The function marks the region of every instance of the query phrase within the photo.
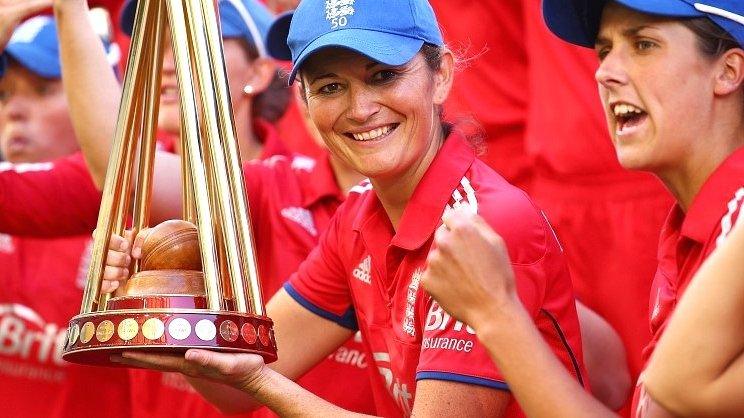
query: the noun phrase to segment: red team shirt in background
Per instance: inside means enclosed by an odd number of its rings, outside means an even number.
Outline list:
[[[526,148],[533,162],[534,180],[529,193],[545,211],[564,246],[577,298],[608,321],[623,340],[633,381],[637,378],[643,366],[642,351],[651,336],[648,324],[648,297],[657,263],[656,256],[659,232],[673,200],[659,180],[649,174],[626,171],[619,164],[607,128],[607,124],[593,75],[598,66],[598,60],[594,51],[567,44],[548,31],[543,21],[539,0],[524,1],[527,46],[529,65],[529,107],[526,139]]]
[[[443,0],[430,0],[436,14],[446,44],[463,59],[455,74],[453,87],[445,105],[445,119],[461,125],[469,119],[475,119],[485,135],[485,151],[479,158],[516,186],[526,190],[529,186],[531,168],[524,147],[524,132],[527,108],[527,74],[521,1]]]
[[[679,205],[675,205],[669,215],[662,230],[658,252],[659,264],[653,283],[649,311],[649,318],[653,335],[652,340],[644,352],[644,360],[648,361],[671,318],[673,312],[695,273],[712,252],[725,240],[739,217],[744,199],[744,148],[739,148],[722,163],[708,178],[685,213]],[[640,381],[636,391],[633,410],[641,417],[638,405],[643,406],[644,402],[639,400],[640,394]]]
[[[62,360],[61,356],[66,340],[66,329],[69,319],[78,313],[89,261],[90,235],[51,239],[20,237],[0,234],[0,381],[0,397],[3,401],[2,409],[4,416],[57,418],[70,417],[130,417],[128,374],[126,370],[75,365]],[[77,197],[88,193],[95,200],[99,195],[93,186],[80,156],[62,159],[58,163],[18,164],[0,163],[0,230],[17,232],[27,228],[50,233],[55,230],[53,223],[62,217],[79,211],[78,216],[93,211],[93,207],[73,205],[65,208],[63,194],[70,193]],[[35,205],[42,196],[60,204],[59,210],[38,213],[39,208]],[[85,228],[86,224],[71,216],[72,226]],[[31,219],[24,225],[18,224],[22,219]]]
[[[586,382],[583,372],[580,335],[570,280],[560,247],[543,215],[525,195],[477,159],[469,145],[459,136],[453,133],[447,140],[418,185],[405,209],[396,233],[369,182],[356,186],[337,212],[320,244],[284,288],[300,304],[315,313],[352,330],[359,328],[379,374],[375,377],[381,384],[373,385],[378,414],[385,416],[409,415],[414,401],[416,381],[425,379],[446,380],[509,390],[500,374],[471,329],[448,316],[419,285],[435,231],[445,208],[467,203],[488,221],[506,240],[516,273],[519,295],[546,340],[566,368],[582,383]],[[508,417],[523,416],[515,402],[509,404]]]

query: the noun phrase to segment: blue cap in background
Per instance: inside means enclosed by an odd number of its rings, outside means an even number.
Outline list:
[[[687,0],[614,0],[615,2],[628,8],[643,13],[672,18],[691,18],[708,17],[737,40],[740,46],[744,47],[744,0],[703,0],[699,1]],[[608,0],[543,0],[543,13],[546,24],[554,34],[566,41],[581,46],[593,48],[599,28],[602,12]]]
[[[256,0],[219,0],[219,13],[223,38],[243,38],[250,44],[255,46],[260,56],[266,56],[265,41],[266,35],[274,17],[264,5]],[[128,0],[122,10],[120,21],[122,30],[131,36],[136,10],[137,0]]]
[[[27,20],[17,27],[2,54],[0,61],[0,77],[4,74],[9,56],[26,69],[42,77],[50,79],[57,79],[61,77],[61,69],[56,24],[53,18],[49,16],[38,16]],[[120,57],[120,51],[116,45],[105,43],[106,50],[109,63],[113,66],[118,64]]]
[[[268,43],[268,50],[277,58],[286,59],[288,49],[294,66],[288,82],[293,81],[303,62],[313,53],[329,47],[341,47],[360,53],[376,61],[389,65],[401,65],[411,60],[424,44],[428,43],[439,46],[443,45],[442,36],[434,12],[427,0],[303,0],[291,16],[283,15],[274,23]]]
[[[266,45],[268,54],[272,57],[279,60],[288,61],[292,61],[292,53],[287,43],[287,39],[294,11],[289,11],[279,15],[269,28],[266,39]]]

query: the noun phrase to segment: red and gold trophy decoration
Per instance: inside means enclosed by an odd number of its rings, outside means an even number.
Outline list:
[[[277,359],[272,320],[265,316],[258,276],[238,149],[233,121],[216,10],[213,0],[148,0],[138,2],[131,47],[110,164],[108,168],[89,270],[80,313],[70,321],[63,358],[74,363],[110,365],[109,356],[130,350],[157,352],[182,352],[190,348],[205,348],[221,351],[260,354],[268,363]],[[132,264],[130,281],[114,294],[101,294],[102,277],[111,233],[122,235],[130,216],[134,233],[148,227],[159,102],[165,30],[169,30],[173,49],[180,93],[183,208],[183,220],[170,220],[154,227],[146,237],[141,260]]]

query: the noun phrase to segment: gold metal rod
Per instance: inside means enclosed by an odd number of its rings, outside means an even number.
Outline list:
[[[255,252],[255,246],[251,232],[249,213],[249,208],[246,202],[246,195],[238,142],[236,136],[225,67],[214,65],[212,69],[211,77],[214,81],[217,101],[217,112],[221,135],[224,142],[224,157],[232,193],[233,221],[236,226],[236,236],[237,243],[236,247],[239,251],[239,258],[241,266],[243,280],[237,284],[233,276],[233,293],[245,295],[244,285],[247,281],[250,287],[248,294],[250,307],[252,312],[259,315],[264,315],[264,308]],[[205,18],[205,27],[212,62],[224,63],[224,55],[215,10],[210,1],[204,0],[202,2]]]
[[[148,50],[148,61],[145,69],[148,79],[143,97],[143,113],[144,117],[138,165],[137,184],[135,188],[133,218],[132,226],[135,233],[148,226],[150,217],[150,205],[152,193],[152,182],[156,145],[157,125],[159,110],[159,104],[164,44],[165,9],[161,0],[153,0],[154,17],[149,28],[148,43],[152,45]],[[137,273],[139,265],[136,265],[133,273]]]
[[[127,145],[127,133],[134,119],[137,109],[133,104],[135,86],[138,76],[138,70],[143,48],[141,35],[146,24],[146,18],[149,14],[149,1],[143,1],[138,3],[129,58],[129,69],[126,74],[115,132],[112,147],[112,152],[107,171],[91,257],[91,262],[81,305],[81,313],[85,314],[93,312],[94,304],[99,295],[104,267],[105,258],[108,250],[110,237],[116,221],[111,209],[118,205],[121,196],[124,156]]]
[[[248,312],[243,283],[247,280],[243,273],[234,214],[235,210],[230,196],[233,194],[228,173],[226,169],[227,164],[224,147],[225,138],[220,134],[226,129],[221,129],[218,117],[216,91],[221,88],[212,78],[212,68],[219,65],[224,66],[223,56],[209,52],[208,34],[218,37],[220,33],[216,29],[207,34],[205,29],[211,25],[216,25],[216,19],[213,23],[203,17],[205,10],[211,11],[214,19],[214,5],[212,1],[198,0],[186,0],[187,17],[194,22],[202,22],[201,26],[191,26],[195,29],[190,35],[195,48],[198,52],[195,56],[197,74],[200,86],[200,94],[204,120],[204,139],[208,149],[209,165],[213,180],[210,194],[218,212],[219,228],[215,228],[221,233],[224,255],[228,268],[228,273],[235,300],[235,309],[239,312]]]
[[[184,126],[192,179],[195,195],[195,203],[198,227],[207,301],[207,305],[210,310],[220,310],[222,303],[218,281],[221,276],[219,271],[218,260],[214,238],[214,229],[212,224],[213,214],[209,204],[209,198],[207,194],[207,178],[204,168],[205,160],[200,146],[199,129],[199,122],[197,118],[196,97],[192,84],[193,76],[191,69],[189,56],[190,50],[189,45],[183,45],[182,40],[188,39],[186,31],[186,19],[181,0],[166,0],[176,67],[177,78],[180,92],[180,104],[183,121],[187,122]],[[188,21],[192,28],[197,27],[198,22]]]
[[[213,121],[215,116],[212,80],[205,77],[205,58],[208,58],[203,28],[204,17],[199,14],[199,6],[187,0],[184,2],[187,21],[195,22],[198,24],[188,26],[188,42],[194,52],[191,56],[191,64],[196,74],[195,84],[199,87],[197,98],[200,112],[202,148],[205,157],[209,200],[215,217],[212,221],[215,233],[214,237],[221,275],[218,286],[222,300],[226,300],[230,285],[224,286],[231,276],[229,260],[225,245],[224,208],[221,202],[221,190],[218,185],[218,175],[216,167],[223,163],[215,162],[215,143],[218,132]],[[206,61],[208,67],[213,64]]]

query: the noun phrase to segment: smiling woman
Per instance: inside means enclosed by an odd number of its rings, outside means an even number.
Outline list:
[[[377,414],[384,416],[417,415],[523,417],[499,371],[468,325],[452,319],[420,286],[434,236],[446,211],[461,207],[480,214],[504,236],[515,266],[520,299],[559,363],[582,386],[585,380],[575,303],[563,253],[545,218],[526,196],[477,159],[468,141],[441,120],[441,106],[447,97],[453,81],[454,55],[444,46],[434,13],[426,0],[367,0],[345,1],[304,0],[292,16],[288,31],[270,31],[269,44],[273,56],[291,56],[294,64],[289,80],[300,80],[311,120],[334,156],[370,179],[354,187],[333,217],[317,248],[266,306],[274,322],[280,360],[267,368],[259,357],[189,350],[183,358],[129,353],[117,360],[133,365],[183,372],[191,376],[207,378],[234,386],[238,392],[197,380],[193,384],[220,408],[234,412],[265,404],[280,415],[347,416],[351,413],[321,400],[291,382],[331,352],[358,329],[379,373],[373,373]]]

